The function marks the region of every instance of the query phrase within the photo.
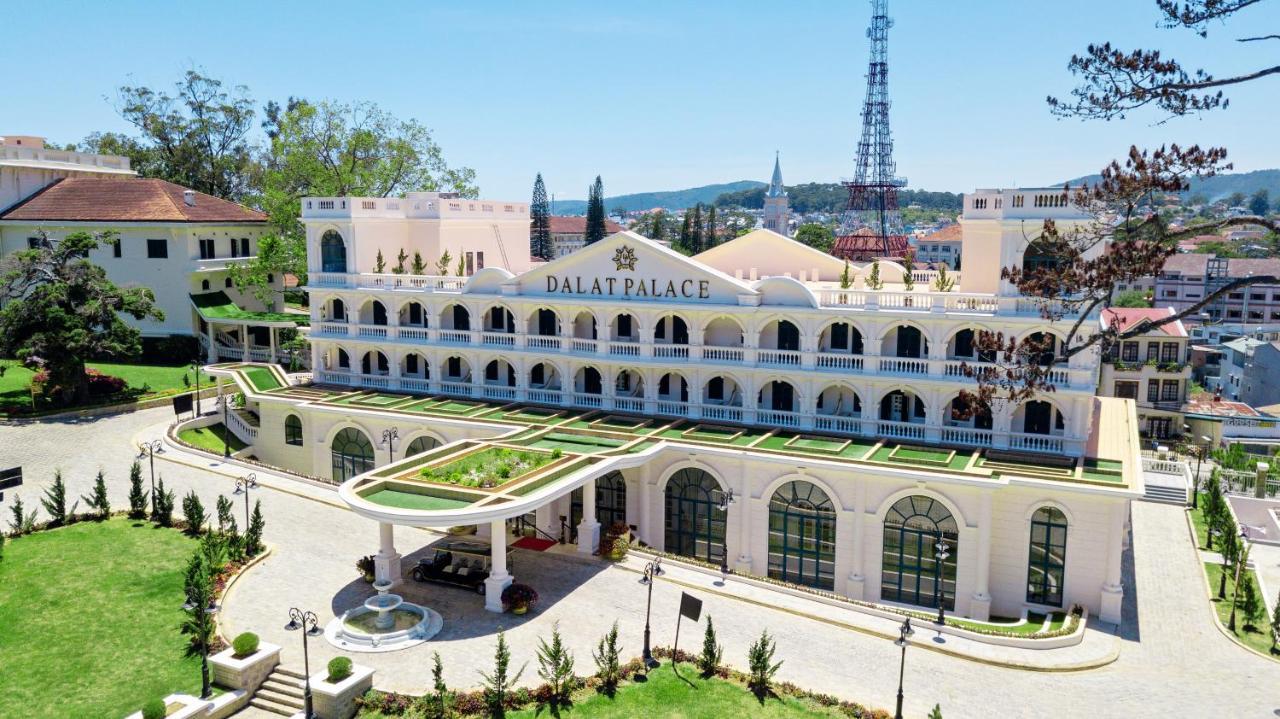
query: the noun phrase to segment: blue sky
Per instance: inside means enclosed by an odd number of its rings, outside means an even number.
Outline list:
[[[76,141],[92,130],[127,130],[106,99],[123,82],[167,87],[191,64],[231,83],[247,85],[258,102],[295,96],[374,101],[397,115],[417,118],[433,129],[450,163],[475,167],[483,195],[501,199],[527,198],[534,173],[540,170],[557,197],[581,198],[594,175],[603,174],[607,194],[672,189],[742,179],[768,180],[774,149],[781,150],[786,182],[831,181],[851,174],[865,84],[869,6],[866,2],[644,2],[294,3],[228,0],[216,3],[72,2],[22,2],[23,21],[0,42],[5,98],[0,104],[0,133],[41,134],[59,142]],[[1264,3],[1202,39],[1187,31],[1159,30],[1153,0],[964,0],[891,0],[890,87],[898,169],[915,189],[965,191],[976,187],[1041,184],[1093,172],[1134,143],[1225,144],[1239,171],[1280,166],[1275,117],[1280,107],[1280,77],[1230,91],[1229,110],[1163,123],[1150,111],[1113,123],[1054,119],[1043,102],[1046,94],[1066,95],[1072,86],[1066,60],[1092,41],[1112,40],[1124,48],[1158,46],[1189,64],[1212,60],[1211,71],[1223,75],[1273,64],[1275,43],[1234,43],[1235,35],[1280,31],[1280,3]]]

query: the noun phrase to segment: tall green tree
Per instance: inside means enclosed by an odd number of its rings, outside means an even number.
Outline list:
[[[690,225],[690,239],[688,247],[689,251],[693,254],[698,254],[704,250],[704,228],[702,214],[702,203],[697,203],[694,208],[693,215]]]
[[[589,191],[585,228],[585,244],[590,245],[604,238],[607,232],[602,179],[598,174]]]
[[[494,669],[492,673],[480,672],[483,682],[482,695],[490,716],[499,719],[505,716],[505,706],[508,694],[523,673],[523,666],[512,675],[510,671],[511,654],[503,632],[499,630],[494,658]]]
[[[36,248],[13,253],[0,260],[0,356],[15,357],[27,365],[47,371],[46,393],[53,402],[65,405],[86,401],[90,392],[84,363],[91,358],[129,359],[141,352],[140,331],[126,324],[121,314],[137,319],[163,320],[163,312],[155,306],[155,294],[147,287],[120,288],[108,279],[104,270],[86,259],[90,252],[115,237],[114,233],[87,234],[79,231],[54,244],[41,232]]]
[[[718,243],[718,229],[716,215],[716,208],[712,204],[709,208],[703,250],[714,248]]]
[[[684,213],[680,233],[678,239],[678,246],[686,252],[690,251],[692,238],[691,229],[692,214],[686,209]]]
[[[648,219],[647,227],[642,225],[642,233],[656,241],[663,241],[669,239],[670,229],[670,219],[668,213],[661,209],[657,209],[648,215]]]
[[[1265,188],[1259,188],[1250,198],[1248,204],[1249,212],[1254,215],[1263,216],[1268,214],[1270,208],[1269,191]]]
[[[110,516],[111,508],[109,500],[103,471],[99,470],[96,476],[92,490],[89,496],[82,496],[81,498],[89,507],[95,511],[96,518],[100,520],[105,520]]]
[[[146,518],[148,495],[144,488],[141,465],[136,459],[131,465],[129,474],[130,488],[128,497],[130,509],[129,514],[130,519],[142,519]]]
[[[834,232],[825,225],[817,223],[804,223],[797,228],[794,238],[797,241],[824,252],[829,252],[834,244]]]
[[[539,664],[538,675],[550,688],[551,692],[550,702],[553,708],[567,701],[573,688],[573,680],[574,658],[571,652],[564,644],[562,636],[558,629],[558,624],[554,624],[550,642],[540,638],[536,653]]]
[[[84,144],[96,150],[113,150],[130,156],[136,171],[143,176],[164,179],[220,198],[239,201],[252,194],[258,170],[249,136],[253,128],[254,104],[245,86],[225,87],[223,81],[204,75],[200,70],[190,69],[176,82],[172,93],[143,86],[122,86],[117,91],[116,111],[140,132],[138,137],[130,138],[114,135],[91,135]]]
[[[534,183],[530,208],[531,225],[530,232],[530,248],[531,256],[547,261],[552,259],[549,204],[545,186],[541,173],[539,171]]]
[[[249,556],[256,556],[263,548],[263,533],[265,529],[265,520],[262,513],[260,500],[255,500],[254,507],[244,538],[244,551]]]
[[[40,501],[49,517],[49,527],[55,527],[63,525],[67,521],[66,486],[60,470],[55,470],[54,480],[50,487],[46,489],[44,496]]]

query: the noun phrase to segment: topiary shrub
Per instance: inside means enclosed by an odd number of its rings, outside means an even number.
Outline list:
[[[327,681],[330,683],[336,683],[348,678],[352,673],[352,661],[346,657],[339,656],[332,659],[327,663],[328,673]]]
[[[165,719],[167,712],[164,700],[157,698],[153,698],[145,703],[142,709],[142,713],[143,719]]]
[[[259,637],[255,634],[251,632],[244,632],[235,637],[232,643],[235,658],[243,658],[253,654],[259,649]]]

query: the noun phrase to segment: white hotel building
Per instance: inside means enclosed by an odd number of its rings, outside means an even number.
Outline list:
[[[1121,562],[1130,501],[1144,490],[1134,402],[1094,396],[1100,363],[1095,353],[1081,353],[1054,369],[1055,393],[963,420],[952,409],[958,393],[971,385],[960,366],[975,363],[974,333],[985,329],[1020,338],[1042,332],[1061,340],[1069,322],[1047,323],[1033,301],[1018,296],[998,278],[1000,266],[1023,262],[1027,236],[1048,216],[1065,225],[1088,220],[1071,208],[1033,200],[1061,190],[990,190],[965,197],[964,272],[952,292],[934,291],[931,273],[916,272],[909,290],[898,265],[881,264],[882,289],[867,288],[870,265],[855,266],[852,287],[839,287],[844,262],[763,229],[689,259],[629,231],[543,265],[529,261],[527,204],[420,194],[401,199],[313,198],[302,202],[309,247],[314,386],[285,386],[283,375],[223,364],[217,371],[238,381],[258,425],[241,428],[259,461],[343,484],[341,495],[355,511],[381,523],[378,575],[398,582],[403,574],[391,527],[479,525],[482,535],[506,536],[506,520],[523,517],[554,536],[566,517],[585,553],[597,550],[602,525],[629,524],[639,540],[662,551],[868,601],[935,608],[939,592],[947,609],[977,619],[1080,605],[1107,622],[1120,620]],[[484,488],[432,485],[419,472],[497,447],[553,452],[547,466]],[[464,258],[468,277],[371,273],[376,253],[392,259],[402,248],[434,262],[444,250]],[[488,605],[508,582],[505,543],[495,541]],[[940,538],[950,551],[941,563],[934,556]]]

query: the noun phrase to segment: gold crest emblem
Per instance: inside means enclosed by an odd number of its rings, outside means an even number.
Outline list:
[[[617,249],[613,258],[616,265],[616,269],[619,271],[625,270],[634,271],[637,259],[636,255],[632,247],[623,245]]]

